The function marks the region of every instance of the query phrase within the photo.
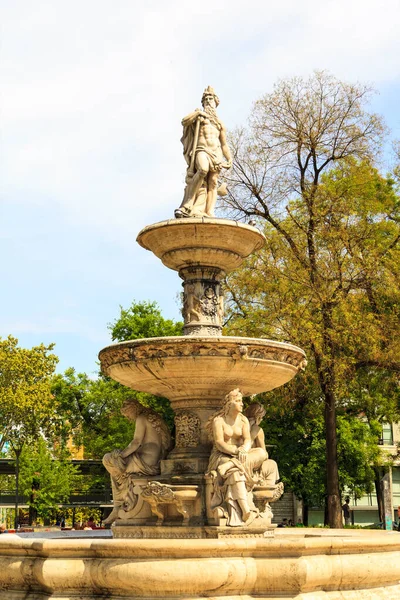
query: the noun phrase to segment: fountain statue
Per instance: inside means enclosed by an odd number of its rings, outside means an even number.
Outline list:
[[[277,463],[268,456],[260,423],[266,411],[255,401],[243,411],[242,396],[252,396],[284,385],[306,367],[305,352],[292,344],[264,339],[224,336],[222,330],[224,315],[223,278],[266,243],[263,233],[249,224],[213,217],[216,198],[227,192],[219,176],[232,165],[224,127],[215,110],[220,102],[212,87],[207,87],[202,98],[203,110],[197,109],[183,119],[184,134],[182,139],[187,168],[184,198],[173,219],[146,226],[136,237],[141,247],[154,253],[166,267],[177,271],[183,282],[183,336],[139,339],[113,344],[101,350],[99,356],[103,373],[129,388],[168,398],[175,415],[175,438],[173,446],[168,428],[159,415],[134,400],[126,401],[121,412],[136,424],[133,441],[124,449],[112,449],[103,459],[112,481],[114,507],[108,519],[114,539],[23,539],[17,536],[0,535],[0,600],[77,599],[107,598],[117,600],[129,598],[187,600],[206,598],[236,600],[284,598],[302,600],[399,599],[400,537],[386,532],[345,531],[347,533],[305,529],[276,529],[272,522],[273,505],[283,494]]]
[[[219,104],[219,100],[212,87],[208,86],[203,93],[202,102],[203,110],[197,109],[182,120],[184,130],[182,140],[184,155],[187,164],[186,185],[183,200],[180,207],[175,212],[176,218],[187,217],[213,217],[218,193],[223,196],[226,192],[224,184],[218,187],[218,177],[222,169],[228,169],[232,166],[230,150],[226,140],[226,131],[224,125],[217,116],[216,109]]]
[[[222,282],[227,273],[240,266],[245,258],[265,245],[265,237],[256,227],[233,221],[214,218],[213,213],[218,191],[218,177],[222,169],[230,169],[231,154],[226,141],[225,129],[215,112],[220,100],[209,85],[202,96],[203,110],[198,109],[183,119],[184,133],[182,140],[188,168],[183,203],[175,212],[177,218],[148,226],[139,233],[137,240],[142,247],[153,252],[168,267],[177,271],[183,282],[183,298],[184,336],[143,339],[114,344],[102,350],[99,356],[103,372],[117,381],[136,390],[148,392],[168,398],[175,413],[175,447],[152,466],[157,472],[135,468],[129,471],[125,463],[129,450],[110,452],[103,460],[112,477],[115,507],[107,522],[113,523],[113,536],[118,537],[153,537],[157,526],[157,537],[173,537],[180,526],[179,536],[217,537],[251,530],[254,535],[264,536],[273,533],[271,504],[283,494],[276,463],[268,458],[259,424],[262,407],[251,413],[252,425],[243,413],[242,395],[252,395],[283,385],[306,366],[305,352],[291,344],[267,340],[222,336],[224,308]],[[190,524],[190,529],[182,529],[182,524]]]
[[[169,430],[159,414],[149,408],[145,408],[136,399],[128,399],[124,403],[120,412],[135,423],[135,431],[134,438],[125,450],[114,450],[103,457],[103,464],[111,475],[114,505],[113,510],[103,524],[111,524],[117,519],[120,510],[128,512],[134,508],[137,502],[137,497],[133,490],[135,489],[134,478],[140,476],[153,476],[160,473],[160,460],[165,458],[171,444],[171,438]]]

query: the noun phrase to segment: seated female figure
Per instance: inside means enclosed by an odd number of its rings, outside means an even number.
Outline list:
[[[226,395],[222,409],[212,416],[209,420],[207,426],[213,440],[213,447],[208,466],[208,471],[213,480],[213,491],[211,499],[211,510],[219,507],[228,518],[228,525],[235,526],[248,525],[257,516],[258,511],[254,505],[251,492],[258,479],[257,472],[268,457],[265,447],[252,447],[249,420],[242,414],[243,408],[242,395],[238,388]]]

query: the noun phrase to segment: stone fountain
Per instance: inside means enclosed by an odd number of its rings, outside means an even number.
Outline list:
[[[175,446],[165,459],[160,460],[160,474],[143,481],[143,474],[131,474],[130,489],[135,488],[140,499],[121,503],[120,513],[112,515],[114,537],[218,537],[237,534],[239,530],[220,525],[227,519],[212,513],[210,505],[211,483],[207,471],[212,442],[206,428],[207,420],[221,408],[223,398],[236,387],[246,396],[273,389],[291,380],[306,363],[305,354],[301,349],[290,344],[261,339],[222,336],[223,298],[221,283],[226,274],[241,265],[245,258],[264,245],[264,235],[254,227],[233,221],[202,216],[175,219],[148,226],[139,233],[137,240],[141,246],[153,252],[168,267],[177,271],[183,280],[183,298],[184,336],[142,339],[114,344],[102,350],[99,356],[104,373],[126,386],[168,398],[175,413]],[[264,537],[272,529],[269,502],[279,499],[284,486],[275,482],[268,488],[261,482],[252,491],[263,518],[255,518],[250,531]],[[150,506],[158,505],[166,515],[155,519]],[[246,524],[242,523],[244,532],[248,533]]]
[[[202,107],[183,119],[184,134],[182,139],[187,166],[186,186],[183,201],[175,213],[175,218],[145,227],[138,235],[137,243],[157,256],[166,267],[176,270],[183,281],[184,336],[152,338],[116,343],[102,350],[99,355],[103,372],[127,387],[169,398],[175,417],[175,444],[171,448],[169,431],[159,415],[133,401],[124,404],[123,414],[136,422],[135,437],[125,450],[115,450],[104,457],[104,464],[111,473],[115,508],[109,518],[115,540],[34,540],[0,536],[1,600],[77,599],[106,598],[117,600],[167,598],[174,599],[223,598],[233,600],[290,598],[300,600],[396,599],[400,597],[400,538],[385,532],[335,531],[299,529],[275,529],[271,522],[273,504],[283,492],[275,463],[268,458],[259,422],[263,413],[259,404],[243,416],[241,394],[248,396],[283,386],[307,365],[304,351],[290,344],[263,339],[222,336],[224,308],[222,285],[225,275],[241,265],[244,259],[264,246],[265,237],[257,228],[230,220],[213,218],[216,199],[227,191],[218,179],[222,170],[232,165],[224,127],[216,113],[219,100],[210,86],[203,94]]]

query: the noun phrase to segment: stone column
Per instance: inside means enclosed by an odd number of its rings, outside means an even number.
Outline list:
[[[189,474],[204,473],[207,467],[212,444],[206,429],[207,420],[221,407],[221,400],[218,398],[213,399],[201,398],[191,398],[186,400],[171,401],[171,405],[175,414],[175,445],[173,450],[169,454],[167,460],[162,461],[161,468],[162,475],[189,473]]]
[[[214,336],[218,336],[222,335],[222,328],[224,309],[224,300],[221,288],[221,281],[225,275],[221,269],[203,266],[182,268],[179,272],[180,277],[184,280],[183,305],[182,312],[184,320],[184,335]]]

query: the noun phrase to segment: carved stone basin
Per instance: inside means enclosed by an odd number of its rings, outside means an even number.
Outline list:
[[[136,390],[150,393],[170,399],[173,407],[179,407],[182,400],[186,407],[188,399],[204,399],[213,405],[220,403],[226,393],[238,386],[244,395],[251,395],[274,389],[291,380],[306,364],[304,351],[294,345],[263,339],[256,339],[236,337],[216,337],[178,336],[166,338],[150,338],[130,341],[114,344],[103,349],[99,355],[102,371],[109,376],[120,383]]]
[[[157,223],[146,227],[138,234],[137,241],[142,247],[153,252],[169,268],[179,271],[184,268],[198,265],[214,267],[227,273],[239,267],[245,258],[262,247],[265,242],[265,237],[257,228],[231,220],[203,218],[188,218],[184,219],[174,219]]]

